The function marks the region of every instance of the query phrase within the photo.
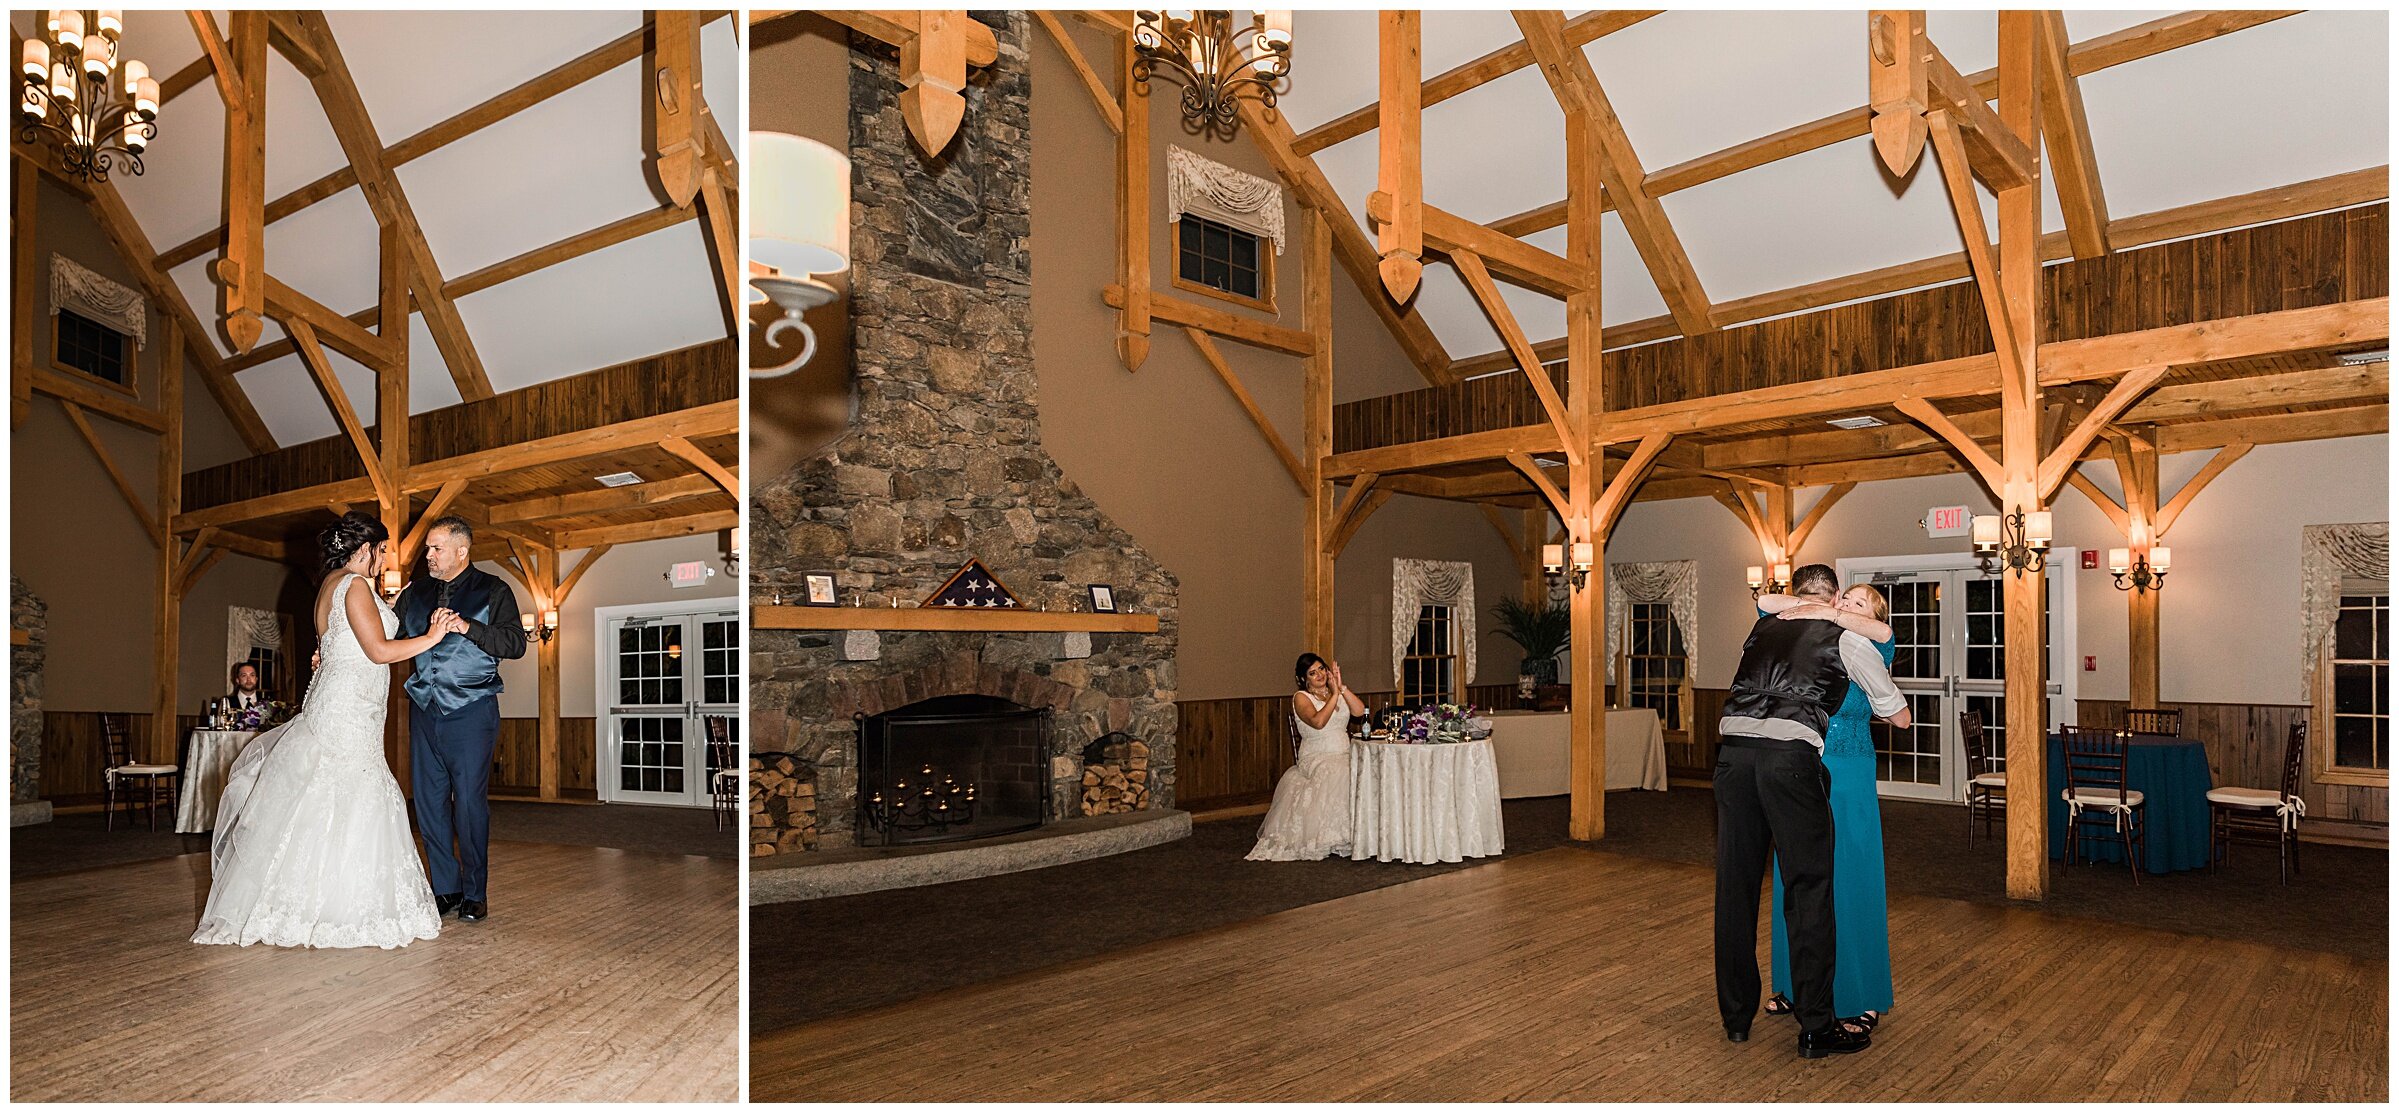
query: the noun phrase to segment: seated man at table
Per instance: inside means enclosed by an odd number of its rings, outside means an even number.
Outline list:
[[[253,661],[243,661],[233,667],[231,677],[232,688],[227,697],[229,705],[237,712],[251,708],[267,701],[268,697],[263,692],[260,671]]]
[[[1801,1028],[1797,1048],[1804,1059],[1863,1050],[1871,1043],[1867,1034],[1836,1022],[1831,985],[1836,943],[1832,883],[1834,845],[1828,774],[1821,757],[1826,732],[1854,681],[1864,690],[1875,714],[1903,729],[1911,724],[1906,701],[1892,684],[1879,652],[1863,638],[1825,619],[1788,620],[1762,616],[1747,638],[1724,711],[1714,785],[1717,813],[1717,883],[1714,916],[1715,976],[1721,1016],[1728,1039],[1745,1041],[1761,998],[1756,943],[1760,889],[1771,854],[1778,862],[1785,888],[1793,1009]],[[1793,576],[1792,593],[1805,601],[1829,605],[1837,599],[1840,580],[1828,565],[1803,566]]]

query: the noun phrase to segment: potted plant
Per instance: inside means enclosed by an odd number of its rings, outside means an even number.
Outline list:
[[[1529,695],[1527,688],[1555,684],[1557,680],[1556,656],[1568,647],[1571,625],[1569,609],[1564,603],[1545,600],[1538,606],[1516,597],[1502,599],[1493,609],[1500,626],[1492,631],[1518,644],[1525,653],[1519,668],[1519,692]]]

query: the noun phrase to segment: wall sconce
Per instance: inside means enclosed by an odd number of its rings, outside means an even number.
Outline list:
[[[1573,560],[1572,583],[1577,590],[1585,586],[1593,561],[1592,545],[1587,542],[1576,542],[1573,546]],[[1557,544],[1545,544],[1542,550],[1544,572],[1555,577],[1564,574],[1564,546]]]
[[[401,571],[396,568],[387,568],[382,571],[380,579],[380,591],[387,601],[394,599],[403,590],[404,584]]]
[[[1972,525],[1972,543],[1978,566],[1984,575],[1996,575],[2002,569],[2018,572],[2036,572],[2044,568],[2053,537],[2051,511],[2012,512],[2006,515],[1975,515]]]
[[[542,612],[538,624],[535,615],[529,612],[520,614],[520,624],[525,634],[530,637],[536,637],[545,643],[555,636],[558,626],[558,612],[554,609],[549,609]]]
[[[2108,554],[2109,570],[2115,586],[2118,590],[2139,591],[2161,590],[2171,564],[2171,549],[2164,546],[2154,546],[2136,560],[2127,548],[2110,549]]]
[[[810,276],[844,272],[850,265],[850,176],[847,156],[820,142],[789,134],[757,131],[750,132],[749,249],[754,269],[749,280],[758,301],[774,301],[783,314],[765,327],[763,341],[771,348],[782,333],[796,330],[800,339],[799,356],[781,365],[749,370],[752,378],[778,377],[796,370],[811,359],[816,345],[814,333],[801,317],[805,311],[837,300],[838,292],[828,283]]]
[[[1779,561],[1771,565],[1772,577],[1767,576],[1768,569],[1760,566],[1747,566],[1746,571],[1746,582],[1754,598],[1767,594],[1782,594],[1788,591],[1792,574],[1792,567],[1788,561]]]

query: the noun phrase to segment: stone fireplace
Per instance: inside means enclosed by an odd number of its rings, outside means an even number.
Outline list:
[[[46,604],[20,581],[12,577],[12,675],[9,717],[11,736],[11,826],[43,822],[50,818],[50,803],[39,799],[43,732],[43,676],[46,653]]]
[[[753,640],[753,749],[791,760],[776,785],[809,785],[818,847],[830,849],[885,841],[867,814],[901,769],[863,776],[868,722],[913,709],[1015,708],[1032,753],[988,758],[988,782],[1002,765],[1034,787],[1034,797],[1005,803],[1044,822],[1083,815],[1085,747],[1114,731],[1146,746],[1145,808],[1166,809],[1174,803],[1176,581],[1066,476],[1042,446],[1031,329],[1030,89],[1024,12],[970,12],[996,32],[998,63],[972,71],[960,134],[937,158],[920,151],[901,120],[895,51],[854,37],[850,71],[853,210],[850,296],[856,407],[846,436],[754,490],[751,532],[754,601],[796,603],[806,574],[832,574],[841,607],[915,608],[971,558],[980,562],[1030,610],[1079,610],[1089,584],[1109,584],[1121,611],[1158,616],[1157,632],[759,631]],[[806,841],[753,832],[753,854],[789,853]]]

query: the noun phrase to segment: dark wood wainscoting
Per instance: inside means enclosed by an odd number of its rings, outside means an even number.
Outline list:
[[[46,711],[43,716],[42,797],[63,808],[101,802],[103,754],[102,712]],[[538,720],[530,718],[503,718],[495,755],[495,773],[491,790],[496,795],[538,795]],[[562,718],[560,737],[561,791],[569,799],[596,799],[594,718]],[[141,711],[126,715],[137,749],[147,739],[152,715]],[[201,724],[199,715],[180,715],[176,734],[180,741]]]
[[[1270,798],[1278,777],[1295,762],[1287,721],[1290,694],[1280,693],[1266,696],[1179,701],[1176,744],[1177,808],[1202,809],[1259,802]],[[1482,707],[1507,708],[1517,706],[1516,688],[1511,684],[1470,686],[1467,701]],[[1371,711],[1397,701],[1396,691],[1358,693]]]
[[[2160,706],[2183,711],[2182,734],[2206,745],[2212,780],[2216,785],[2279,788],[2285,746],[2292,726],[2308,720],[2310,709],[2307,705],[2266,705],[2184,702],[2166,702]],[[2303,772],[2301,794],[2307,803],[2309,819],[2388,825],[2388,787],[2319,784]],[[2111,727],[2123,725],[2128,702],[2120,700],[2077,700],[2079,724]]]

